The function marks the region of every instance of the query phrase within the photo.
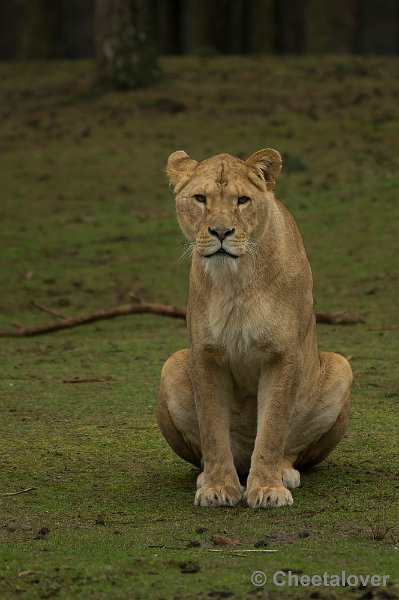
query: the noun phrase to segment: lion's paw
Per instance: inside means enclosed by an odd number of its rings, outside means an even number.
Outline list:
[[[283,483],[285,487],[291,489],[299,487],[300,483],[300,474],[298,470],[291,468],[287,468],[283,470],[282,479]]]
[[[229,506],[233,506],[239,502],[242,499],[244,488],[240,487],[238,488],[231,486],[226,486],[222,485],[218,486],[214,486],[200,485],[195,495],[194,505],[197,507],[210,507]]]
[[[293,499],[289,490],[281,484],[281,486],[269,487],[257,487],[248,491],[248,489],[246,494],[248,505],[253,508],[260,508],[279,507],[293,504]]]

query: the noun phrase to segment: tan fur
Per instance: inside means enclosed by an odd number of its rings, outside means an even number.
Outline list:
[[[289,488],[298,487],[300,480],[299,471],[293,467],[317,464],[330,453],[342,437],[347,427],[352,377],[351,369],[345,358],[335,353],[318,353],[312,294],[312,275],[300,235],[292,216],[273,194],[273,186],[281,168],[281,156],[276,150],[266,149],[255,153],[246,162],[223,153],[198,163],[181,150],[169,156],[167,171],[176,193],[177,216],[182,230],[192,248],[188,312],[188,326],[192,348],[177,352],[166,362],[162,372],[157,409],[159,427],[170,445],[180,457],[204,469],[198,479],[195,504],[199,506],[235,505],[245,493],[238,477],[248,475],[245,496],[251,507],[281,506],[293,503]],[[221,247],[230,254],[215,254]],[[238,203],[243,196],[250,199]]]

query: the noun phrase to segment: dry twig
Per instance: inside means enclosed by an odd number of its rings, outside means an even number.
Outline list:
[[[12,492],[2,493],[0,494],[2,497],[9,496],[14,496],[26,493],[32,491],[36,489],[35,487],[30,487],[16,492]]]
[[[67,319],[69,318],[65,315],[60,313],[59,312],[44,306],[40,304],[33,300],[31,303],[34,307],[45,313],[50,315],[58,319]]]
[[[62,383],[71,384],[83,383],[92,382],[97,382],[108,381],[112,380],[112,376],[77,376],[70,378],[61,380]]]

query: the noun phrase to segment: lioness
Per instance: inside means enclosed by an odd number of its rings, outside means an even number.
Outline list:
[[[188,327],[192,348],[178,351],[167,360],[162,371],[157,407],[158,424],[169,445],[180,457],[203,469],[197,480],[195,505],[205,507],[235,505],[245,495],[239,479],[247,476],[245,496],[250,507],[273,507],[293,504],[290,488],[299,487],[300,475],[297,469],[318,464],[331,452],[343,436],[348,424],[352,374],[349,362],[339,354],[318,351],[312,293],[312,273],[293,215],[273,195],[275,180],[281,169],[281,156],[275,149],[263,149],[244,161],[224,153],[198,163],[183,151],[174,152],[168,159],[167,172],[175,190],[179,225],[192,248],[188,311]]]

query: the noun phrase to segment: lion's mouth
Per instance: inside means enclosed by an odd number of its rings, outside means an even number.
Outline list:
[[[214,256],[228,256],[233,258],[237,260],[238,256],[231,253],[226,250],[222,247],[220,247],[217,251],[208,255],[205,255],[206,258]]]

